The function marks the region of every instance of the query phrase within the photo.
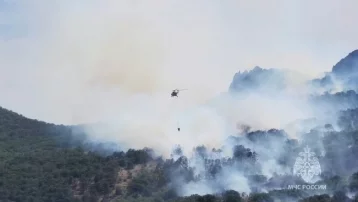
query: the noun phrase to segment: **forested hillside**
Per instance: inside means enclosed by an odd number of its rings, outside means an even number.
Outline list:
[[[356,160],[358,155],[358,146],[356,126],[357,110],[350,110],[342,112],[340,124],[348,130],[340,132],[325,132],[324,142],[327,153],[321,160],[332,167],[324,173],[324,182],[328,184],[330,196],[325,193],[318,193],[315,197],[306,192],[297,190],[272,190],[267,193],[255,193],[248,194],[227,190],[215,195],[193,195],[189,197],[178,197],[173,182],[173,176],[184,176],[187,182],[200,180],[201,176],[195,176],[187,158],[181,154],[180,147],[173,152],[173,159],[165,160],[152,158],[151,149],[131,150],[124,152],[115,152],[109,155],[104,155],[100,152],[86,150],[85,141],[74,141],[72,127],[59,126],[29,119],[1,107],[0,112],[0,128],[1,132],[0,153],[0,197],[1,201],[129,201],[245,201],[249,202],[260,201],[294,201],[299,200],[313,202],[313,201],[326,202],[358,201],[358,200],[348,200],[346,193],[355,193],[358,189],[358,164]],[[242,141],[248,140],[256,144],[267,144],[269,148],[280,142],[285,149],[285,155],[280,157],[282,165],[289,163],[290,155],[299,148],[299,143],[289,139],[283,131],[274,129],[267,131],[246,131],[245,137],[233,136],[229,139],[235,144],[233,155],[230,159],[222,159],[218,162],[209,159],[208,154],[221,151],[211,151],[202,146],[195,149],[197,155],[205,161],[207,178],[215,178],[221,169],[228,167],[235,167],[240,165],[243,172],[249,171],[257,168],[258,158],[257,153],[241,145]],[[247,174],[252,180],[251,186],[259,190],[266,187],[267,189],[286,184],[291,181],[298,181],[294,177],[286,176],[279,176],[268,178],[262,175]],[[318,131],[311,131],[308,139],[313,140],[312,137],[317,137]],[[345,126],[347,119],[352,120],[353,125]]]
[[[106,157],[94,152],[85,151],[80,143],[72,141],[72,136],[71,127],[59,126],[29,119],[6,109],[0,107],[0,201],[96,201],[98,198],[109,194],[115,190],[115,183],[120,169],[133,169],[134,166],[145,163],[151,160],[146,150],[130,150],[126,152],[118,152]]]

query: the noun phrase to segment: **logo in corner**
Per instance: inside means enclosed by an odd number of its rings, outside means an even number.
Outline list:
[[[309,183],[312,182],[313,177],[321,174],[321,168],[318,160],[313,151],[312,153],[310,149],[307,145],[304,149],[304,152],[300,152],[298,157],[296,159],[293,170],[293,174],[302,178],[305,182]]]

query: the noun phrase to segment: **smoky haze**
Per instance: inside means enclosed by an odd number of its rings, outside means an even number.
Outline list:
[[[189,159],[187,167],[194,168],[195,175],[206,175],[206,162],[194,152],[193,148],[203,144],[208,150],[206,157],[212,160],[221,160],[230,157],[237,158],[249,148],[259,153],[260,173],[270,178],[275,173],[289,174],[290,165],[280,165],[277,160],[285,154],[289,162],[296,156],[290,154],[277,139],[254,143],[244,138],[233,141],[228,136],[244,137],[246,125],[252,130],[284,129],[289,138],[296,139],[318,125],[332,123],[335,129],[335,112],[330,104],[323,105],[310,101],[310,94],[315,91],[306,82],[331,70],[332,66],[349,52],[358,47],[358,29],[355,25],[357,2],[353,0],[331,1],[289,1],[283,0],[261,1],[203,1],[139,1],[90,0],[68,1],[25,0],[21,1],[5,1],[0,3],[0,91],[2,95],[0,105],[30,117],[55,123],[68,124],[97,123],[83,128],[92,142],[111,142],[119,145],[121,149],[151,147],[160,155],[170,157],[174,145],[180,145],[184,156]],[[246,176],[240,165],[235,163],[224,166],[215,179],[186,182],[173,172],[178,179],[172,180],[180,195],[203,194],[232,189],[242,192],[250,192],[253,181]],[[252,69],[256,66],[274,68],[283,74],[267,74],[259,78],[261,89],[249,84],[243,86],[249,91],[234,95],[228,92],[232,82],[236,82],[235,73]],[[320,138],[321,132],[310,134],[314,138],[312,146],[321,151],[325,144]],[[171,98],[170,93],[174,88],[189,89],[180,93],[178,98]],[[220,157],[213,157],[212,147],[223,149]],[[341,91],[344,86],[335,86],[334,91]],[[343,159],[346,155],[342,152],[336,159]],[[278,89],[270,88],[278,84]],[[325,115],[330,109],[332,114]],[[268,134],[280,133],[275,131]]]
[[[176,1],[42,1],[38,0],[30,3],[26,1],[8,2],[9,7],[2,11],[3,21],[15,30],[16,35],[0,41],[1,84],[4,98],[0,103],[5,107],[19,111],[30,117],[57,123],[70,124],[101,122],[105,124],[101,127],[87,128],[93,141],[112,141],[129,148],[152,147],[167,156],[173,144],[179,144],[186,148],[191,148],[199,144],[218,146],[234,131],[236,124],[242,122],[258,129],[278,128],[297,120],[313,116],[310,105],[304,95],[298,99],[286,91],[279,96],[253,94],[243,99],[233,99],[225,94],[235,73],[240,70],[250,69],[258,63],[265,67],[287,68],[294,72],[300,72],[286,81],[287,86],[301,86],[302,81],[329,69],[331,65],[357,44],[355,26],[350,26],[351,32],[346,37],[353,40],[349,42],[334,42],[338,37],[330,32],[336,28],[325,26],[315,29],[322,20],[321,16],[311,19],[317,9],[309,8],[305,17],[300,14],[310,2],[302,1],[295,3],[277,0],[269,3],[258,1],[229,1],[225,2],[203,1],[190,2]],[[311,5],[320,9],[322,15],[334,14],[322,23],[338,26],[343,21],[349,24],[349,19],[343,18],[335,8],[335,1],[324,1],[328,9],[322,9],[318,3]],[[307,45],[316,39],[318,44],[328,41],[333,41],[337,50],[326,52],[316,46]],[[181,93],[179,98],[170,99],[170,91],[176,88],[189,88]],[[355,15],[350,5],[345,14]],[[215,100],[207,102],[221,93],[225,93]],[[176,129],[178,125],[183,128],[179,134]],[[315,54],[314,50],[330,56]],[[330,33],[321,38],[321,32]],[[345,3],[356,4],[352,0]]]

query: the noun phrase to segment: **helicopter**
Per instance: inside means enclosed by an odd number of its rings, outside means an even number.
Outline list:
[[[186,89],[179,89],[181,90],[177,89],[174,89],[171,94],[171,97],[178,97],[179,92],[183,90],[188,90]]]
[[[171,94],[171,97],[178,97],[179,92],[183,90],[188,90],[186,89],[179,89],[181,90],[177,89],[174,89]],[[178,122],[178,128],[177,129],[179,133],[181,129],[180,130],[179,124]]]

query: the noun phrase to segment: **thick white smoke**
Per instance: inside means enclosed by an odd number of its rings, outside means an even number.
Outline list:
[[[106,127],[91,129],[91,137],[95,140],[119,142],[123,147],[141,148],[145,146],[152,147],[167,155],[174,143],[188,148],[201,144],[217,146],[231,133],[237,122],[243,122],[259,128],[278,127],[286,122],[307,116],[307,108],[303,103],[284,96],[275,98],[252,96],[237,100],[222,96],[214,103],[206,103],[209,99],[227,90],[233,76],[240,66],[247,66],[248,63],[240,63],[239,60],[246,61],[243,54],[250,49],[237,50],[238,58],[232,55],[233,51],[230,41],[238,44],[246,42],[238,37],[232,38],[233,31],[238,32],[226,25],[228,18],[222,15],[229,5],[215,2],[199,1],[188,4],[172,1],[104,1],[77,1],[76,3],[68,1],[37,1],[33,4],[23,1],[14,6],[13,13],[22,12],[25,18],[8,18],[16,27],[26,24],[27,36],[2,42],[0,62],[6,66],[24,72],[24,74],[8,71],[1,75],[5,78],[20,76],[18,80],[12,82],[7,79],[1,81],[7,85],[16,84],[13,91],[7,90],[2,104],[26,115],[56,123],[74,124],[100,121],[106,123]],[[189,90],[181,92],[178,98],[170,99],[170,92],[175,88],[188,88]],[[16,51],[22,55],[21,60],[15,58]],[[297,83],[297,78],[288,80],[290,84]],[[182,129],[179,134],[177,130],[178,121]],[[26,99],[28,105],[18,104]],[[261,61],[260,56],[254,60]]]
[[[306,53],[312,47],[302,47],[307,38],[296,39],[305,29],[312,33],[314,27],[310,17],[308,25],[298,22],[297,4],[284,0],[278,0],[268,4],[261,1],[165,1],[161,0],[147,1],[84,0],[74,1],[57,1],[36,0],[32,1],[17,1],[6,16],[0,11],[0,21],[15,28],[18,37],[0,40],[0,80],[2,97],[0,104],[30,117],[57,123],[69,124],[102,122],[102,125],[85,128],[91,140],[117,143],[124,148],[137,148],[150,147],[160,154],[168,157],[174,145],[181,145],[188,156],[194,146],[204,145],[210,148],[223,146],[228,135],[236,133],[237,123],[249,125],[256,129],[281,128],[298,119],[310,118],[321,110],[313,107],[306,101],[307,89],[301,88],[303,80],[321,70],[322,66],[327,69],[339,58],[325,57],[331,60],[319,61]],[[249,95],[235,98],[225,94],[236,71],[254,67],[258,63],[264,67],[290,68],[301,72],[303,76],[289,75],[287,82],[288,90],[278,95],[253,93]],[[221,178],[228,183],[222,186],[229,190],[239,186],[241,192],[249,189],[245,178],[239,173],[224,171]],[[182,193],[210,193],[217,190],[200,183],[183,187]],[[270,175],[276,167],[269,161],[263,165],[265,174]],[[188,88],[179,94],[179,98],[170,98],[170,91],[176,88]],[[343,48],[350,51],[355,44],[351,43]],[[311,0],[301,5],[305,12]],[[295,137],[296,129],[292,129],[288,134]],[[318,38],[322,39],[321,30],[317,30]],[[350,32],[356,39],[356,32]],[[325,33],[334,33],[327,29]],[[317,13],[315,8],[311,13]],[[182,131],[177,131],[178,125]]]

